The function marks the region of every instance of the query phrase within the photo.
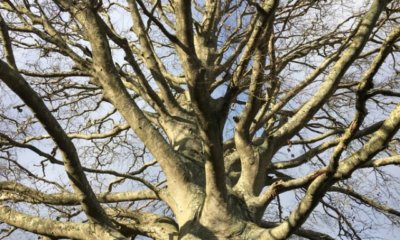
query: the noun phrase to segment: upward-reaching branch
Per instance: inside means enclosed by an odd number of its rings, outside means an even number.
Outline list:
[[[177,46],[177,51],[182,65],[189,90],[191,105],[195,113],[197,121],[199,125],[199,134],[201,138],[205,163],[206,187],[206,193],[207,197],[206,202],[210,199],[219,199],[216,201],[222,203],[226,196],[225,174],[223,161],[222,148],[222,133],[224,121],[223,114],[220,113],[217,105],[211,97],[209,90],[209,79],[210,75],[206,74],[206,70],[200,61],[197,55],[194,42],[193,23],[191,5],[191,1],[185,0],[176,0],[174,3],[177,22],[176,32],[177,36],[183,42],[184,48]]]
[[[172,181],[178,184],[169,186],[175,191],[177,196],[184,193],[188,183],[185,175],[189,173],[185,169],[178,154],[176,154],[163,137],[151,123],[140,109],[129,94],[127,90],[124,86],[115,67],[106,35],[99,22],[98,16],[95,9],[88,4],[70,9],[71,11],[81,23],[87,32],[87,37],[91,45],[93,56],[93,74],[103,90],[104,97],[114,105],[137,135],[143,142],[158,162],[166,175],[168,181]]]
[[[350,44],[333,67],[318,90],[298,111],[294,116],[275,133],[274,132],[273,137],[278,144],[281,145],[294,136],[295,133],[310,120],[313,116],[325,103],[325,99],[331,95],[337,87],[343,76],[350,66],[356,59],[361,52],[367,41],[381,13],[390,1],[386,0],[387,1],[374,1],[369,10],[360,22],[352,39]]]
[[[5,57],[7,61],[12,67],[16,69],[17,68],[16,63],[13,52],[12,47],[12,46],[9,34],[8,27],[2,16],[0,15],[0,38],[3,45],[4,45]]]
[[[315,179],[310,185],[307,190],[306,195],[301,201],[295,210],[292,211],[287,221],[267,232],[267,234],[278,239],[285,239],[304,222],[323,196],[325,192],[329,190],[329,187],[339,180],[350,177],[351,173],[360,165],[367,162],[374,157],[377,153],[383,149],[388,142],[399,129],[400,127],[400,105],[398,105],[396,109],[392,111],[389,117],[384,122],[380,129],[377,131],[363,148],[344,160],[339,164],[338,169],[334,176],[334,179],[328,180],[330,176],[329,174],[324,174]]]
[[[154,51],[150,38],[141,17],[135,1],[129,0],[129,5],[131,12],[133,23],[133,29],[138,37],[142,49],[141,49],[144,62],[150,71],[157,84],[160,89],[162,98],[168,110],[169,114],[174,115],[183,114],[182,110],[179,107],[169,88],[167,80],[169,76],[162,63]]]
[[[55,118],[52,115],[42,100],[19,73],[2,60],[0,60],[0,79],[26,103],[30,107],[49,134],[50,134],[62,153],[64,160],[64,166],[70,180],[71,184],[78,195],[83,209],[89,218],[94,222],[102,224],[106,226],[111,226],[112,224],[97,200],[93,191],[84,173],[77,153],[75,147]]]

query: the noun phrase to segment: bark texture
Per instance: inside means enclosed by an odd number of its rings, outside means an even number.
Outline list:
[[[0,205],[0,237],[12,236],[22,230],[39,235],[45,239],[132,239],[142,235],[155,239],[253,239],[282,240],[296,236],[308,239],[360,239],[370,235],[375,223],[399,223],[400,211],[386,199],[400,199],[389,187],[400,179],[389,174],[399,165],[400,85],[398,62],[400,46],[399,1],[382,0],[366,1],[313,1],[245,0],[241,1],[139,0],[115,1],[87,0],[5,0],[0,3],[1,56],[0,65]],[[381,214],[374,222],[355,214],[353,209]],[[366,185],[370,183],[383,194],[375,196]],[[334,225],[334,231],[323,227],[323,221]]]

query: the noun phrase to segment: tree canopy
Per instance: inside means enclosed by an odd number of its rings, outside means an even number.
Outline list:
[[[125,0],[2,0],[0,7],[0,237],[12,239],[20,234],[35,234],[44,239],[132,239],[146,236],[155,239],[262,239],[272,240],[293,238],[312,239],[377,239],[400,233],[400,178],[399,174],[400,128],[400,0],[347,1],[333,0]]]

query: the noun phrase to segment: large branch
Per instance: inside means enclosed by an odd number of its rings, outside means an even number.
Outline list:
[[[95,224],[89,223],[66,222],[62,222],[40,217],[32,216],[16,211],[5,205],[0,205],[0,221],[12,226],[22,229],[26,231],[54,238],[86,239],[111,240],[109,239],[121,240],[126,240],[128,238],[114,231],[106,230]],[[165,217],[161,217],[156,214],[134,211],[129,211],[125,209],[111,208],[106,208],[108,216],[118,219],[116,222],[122,230],[128,236],[139,234],[157,239],[168,240],[177,235],[177,227],[175,223],[172,219]]]
[[[254,118],[259,110],[261,104],[263,81],[265,81],[264,71],[264,67],[266,59],[267,44],[265,43],[257,46],[253,60],[254,62],[252,70],[252,75],[249,88],[249,95],[244,110],[243,110],[235,127],[235,134],[234,138],[235,146],[239,155],[241,164],[241,175],[234,189],[246,196],[247,195],[253,196],[259,193],[263,185],[265,174],[261,169],[265,169],[267,161],[258,154],[257,149],[253,148],[251,137],[249,130]],[[270,40],[272,34],[271,29],[271,24],[264,31],[261,37],[267,42]],[[271,23],[273,18],[271,17]]]
[[[390,165],[395,165],[399,166],[400,164],[400,155],[394,155],[396,156],[392,156],[378,159],[372,160],[362,166],[364,167],[380,167]]]
[[[54,193],[48,194],[34,189],[13,181],[4,181],[0,183],[0,201],[8,200],[15,202],[25,202],[37,204],[47,204],[56,205],[71,206],[80,204],[78,196],[76,194],[69,192]],[[110,203],[132,201],[147,200],[151,200],[158,199],[158,197],[161,193],[161,191],[157,194],[150,190],[144,190],[140,191],[134,191],[113,193],[109,192],[102,193],[95,195],[99,202],[104,203]]]
[[[391,32],[382,45],[379,52],[372,62],[369,68],[364,75],[361,81],[359,82],[358,87],[356,92],[357,96],[355,108],[356,108],[356,112],[354,117],[349,127],[348,127],[340,138],[339,144],[338,144],[333,153],[329,165],[328,170],[333,174],[337,169],[342,152],[345,150],[362,123],[367,114],[366,103],[368,99],[367,92],[372,88],[373,84],[373,79],[376,74],[384,62],[386,58],[392,50],[392,47],[400,35],[400,26]]]
[[[334,238],[333,238],[327,234],[321,232],[317,232],[312,230],[303,228],[299,228],[294,234],[299,236],[302,237],[313,240],[334,240]],[[280,224],[278,223],[277,223],[262,221],[259,225],[265,228],[270,228],[275,227]]]
[[[290,214],[289,219],[279,226],[274,228],[267,233],[278,239],[284,238],[302,224],[318,203],[329,187],[337,181],[351,176],[352,172],[374,157],[379,152],[386,147],[386,145],[391,139],[400,127],[400,105],[397,107],[384,122],[380,128],[372,137],[363,148],[346,159],[339,163],[340,153],[355,134],[358,127],[353,124],[349,127],[344,136],[339,141],[338,148],[333,152],[330,164],[325,173],[315,179],[309,186],[305,196],[301,201],[297,208]],[[368,89],[366,85],[370,81],[377,71],[390,51],[392,46],[400,33],[400,29],[395,29],[389,36],[384,43],[379,53],[376,57],[360,83],[357,110],[360,114],[356,115],[356,118],[361,116],[366,99],[365,96]],[[354,124],[360,126],[360,122]],[[374,3],[379,5],[379,1]]]
[[[60,150],[64,160],[64,167],[67,173],[71,183],[82,205],[84,211],[92,221],[108,225],[111,225],[111,223],[98,202],[90,185],[84,173],[77,153],[75,147],[55,118],[52,115],[42,100],[38,95],[29,85],[25,80],[16,70],[12,68],[6,63],[0,60],[0,79],[25,102],[26,105],[29,106],[36,115],[37,119],[41,122],[46,131],[50,134]]]
[[[283,144],[302,128],[325,103],[326,101],[336,89],[342,77],[361,52],[367,41],[381,13],[390,1],[374,1],[370,8],[361,21],[348,48],[343,53],[337,62],[332,68],[319,89],[298,111],[295,115],[274,134],[273,137],[278,144]]]
[[[176,34],[182,45],[180,43],[178,46],[180,50],[187,54],[186,57],[189,58],[196,58],[194,41],[193,24],[192,11],[191,6],[191,1],[183,0],[174,0],[174,7],[176,18],[177,23],[176,30]],[[187,70],[189,69],[185,69],[185,71]],[[185,68],[185,63],[184,66]]]
[[[152,88],[140,66],[138,62],[135,58],[134,52],[131,47],[127,39],[121,37],[99,17],[99,23],[104,30],[107,36],[122,49],[124,50],[125,54],[125,60],[130,64],[134,71],[136,75],[136,79],[138,80],[138,84],[127,74],[121,69],[118,70],[122,77],[126,78],[127,82],[124,83],[128,89],[132,89],[139,95],[151,106],[160,114],[165,116],[170,114],[165,107],[163,102],[166,101],[161,99],[161,97],[169,97],[170,93],[166,94],[164,93],[169,90],[164,86],[162,86],[164,94],[160,95]],[[175,107],[172,101],[168,101],[166,105],[171,107],[171,105],[173,110]],[[156,76],[163,81],[161,73],[157,73]],[[157,68],[154,65],[153,63],[153,68]]]
[[[164,217],[156,214],[140,211],[130,211],[125,209],[119,208],[107,208],[107,214],[116,218],[121,219],[118,222],[123,225],[134,231],[157,240],[166,240],[177,239],[179,234],[178,231],[178,227],[173,219],[168,217]]]
[[[338,169],[335,174],[335,179],[342,179],[350,177],[353,172],[357,169],[368,163],[377,153],[386,148],[388,143],[391,139],[397,132],[400,126],[400,104],[398,104],[396,108],[392,111],[390,115],[384,122],[382,126],[371,138],[365,145],[362,149],[356,152],[349,157],[341,161],[339,165]]]
[[[80,22],[87,33],[87,37],[91,45],[93,57],[93,74],[98,82],[98,84],[102,86],[104,98],[114,105],[136,134],[139,137],[150,152],[159,163],[166,176],[168,182],[173,182],[174,184],[169,185],[169,190],[175,194],[171,198],[183,199],[186,201],[191,201],[187,196],[187,189],[190,183],[188,181],[190,173],[184,165],[183,160],[172,148],[166,141],[159,131],[155,128],[131,96],[121,81],[119,74],[115,67],[107,37],[94,7],[89,4],[73,6],[70,10],[75,17]],[[176,201],[170,201],[169,203],[172,208],[176,207]]]
[[[316,207],[320,200],[333,184],[338,181],[349,178],[354,171],[374,157],[378,153],[385,148],[387,144],[396,133],[400,127],[400,103],[391,113],[389,117],[384,122],[380,128],[365,145],[362,149],[352,154],[352,155],[340,162],[337,170],[333,178],[332,178],[326,173],[319,176],[310,184],[305,195],[296,208],[292,211],[287,220],[278,226],[264,232],[265,236],[271,237],[277,239],[285,239],[299,227],[304,222],[315,207]]]
[[[12,226],[34,233],[51,237],[67,238],[76,239],[87,239],[89,236],[99,240],[114,239],[127,239],[114,232],[105,230],[98,225],[90,223],[61,222],[39,217],[29,215],[16,211],[5,205],[0,204],[0,221]]]

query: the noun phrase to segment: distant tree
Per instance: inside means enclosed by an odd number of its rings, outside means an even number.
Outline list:
[[[309,239],[385,239],[384,231],[399,229],[400,211],[399,156],[400,98],[400,1],[378,0],[371,1],[307,0],[195,0],[2,0],[0,4],[1,45],[0,76],[0,209],[1,237],[13,239],[24,230],[48,239],[133,239],[139,235],[157,239],[284,239],[299,237]]]

